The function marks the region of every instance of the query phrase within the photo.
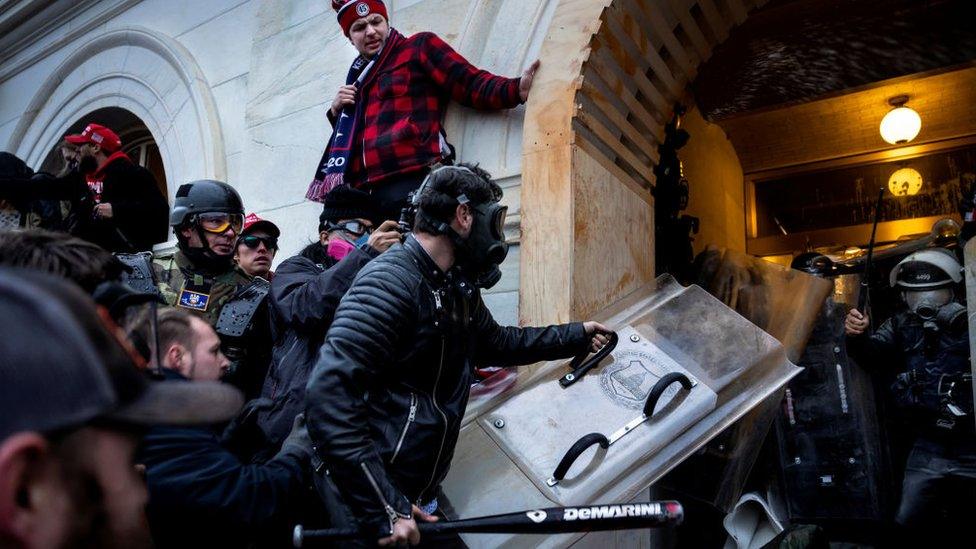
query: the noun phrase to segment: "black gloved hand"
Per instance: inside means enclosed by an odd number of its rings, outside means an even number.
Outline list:
[[[221,437],[221,442],[223,446],[240,457],[253,455],[268,446],[267,437],[258,425],[259,414],[272,409],[275,403],[271,398],[258,398],[247,402],[238,415],[225,428]]]
[[[309,462],[312,452],[312,442],[308,433],[304,415],[303,413],[296,416],[291,430],[288,436],[283,442],[280,450],[273,459],[280,459],[289,456],[295,457],[301,462]]]

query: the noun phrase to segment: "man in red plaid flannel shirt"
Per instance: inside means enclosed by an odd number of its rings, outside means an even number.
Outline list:
[[[390,27],[386,8],[382,0],[332,0],[341,28],[362,56],[369,59],[383,50],[360,90],[354,84],[340,87],[328,114],[333,126],[343,107],[364,101],[357,130],[344,180],[369,192],[381,203],[386,219],[397,219],[409,193],[417,188],[433,164],[446,160],[451,153],[443,131],[443,118],[450,99],[482,111],[513,108],[526,101],[539,61],[535,61],[519,78],[504,78],[475,67],[435,34],[426,31],[406,38]]]

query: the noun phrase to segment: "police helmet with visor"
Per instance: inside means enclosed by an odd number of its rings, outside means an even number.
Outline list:
[[[927,321],[943,320],[942,324],[951,325],[956,324],[965,311],[962,305],[954,302],[954,286],[962,282],[962,267],[950,251],[939,248],[933,248],[912,253],[895,266],[889,276],[890,286],[902,290],[902,296],[908,309],[917,316]]]
[[[893,268],[889,276],[889,285],[905,290],[914,290],[933,289],[950,287],[962,281],[962,267],[950,251],[939,248],[934,248],[915,252],[906,257]]]

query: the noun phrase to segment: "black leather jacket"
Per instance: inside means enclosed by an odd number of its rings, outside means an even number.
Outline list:
[[[307,388],[307,425],[318,455],[325,463],[345,502],[365,528],[375,528],[378,536],[390,534],[395,517],[410,517],[410,504],[431,502],[448,471],[472,383],[472,369],[477,366],[509,366],[572,356],[585,349],[589,341],[581,323],[539,328],[500,327],[491,316],[477,290],[452,271],[445,275],[412,236],[363,268],[339,306]]]

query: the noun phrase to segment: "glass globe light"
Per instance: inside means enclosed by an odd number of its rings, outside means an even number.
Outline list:
[[[898,106],[886,114],[882,120],[880,126],[880,132],[883,139],[890,144],[903,144],[908,142],[915,138],[920,131],[921,125],[921,120],[919,114],[910,108],[903,106]]]
[[[911,168],[901,168],[893,173],[889,178],[888,187],[890,192],[896,196],[909,196],[917,194],[921,188],[923,183],[922,175],[916,170]]]

